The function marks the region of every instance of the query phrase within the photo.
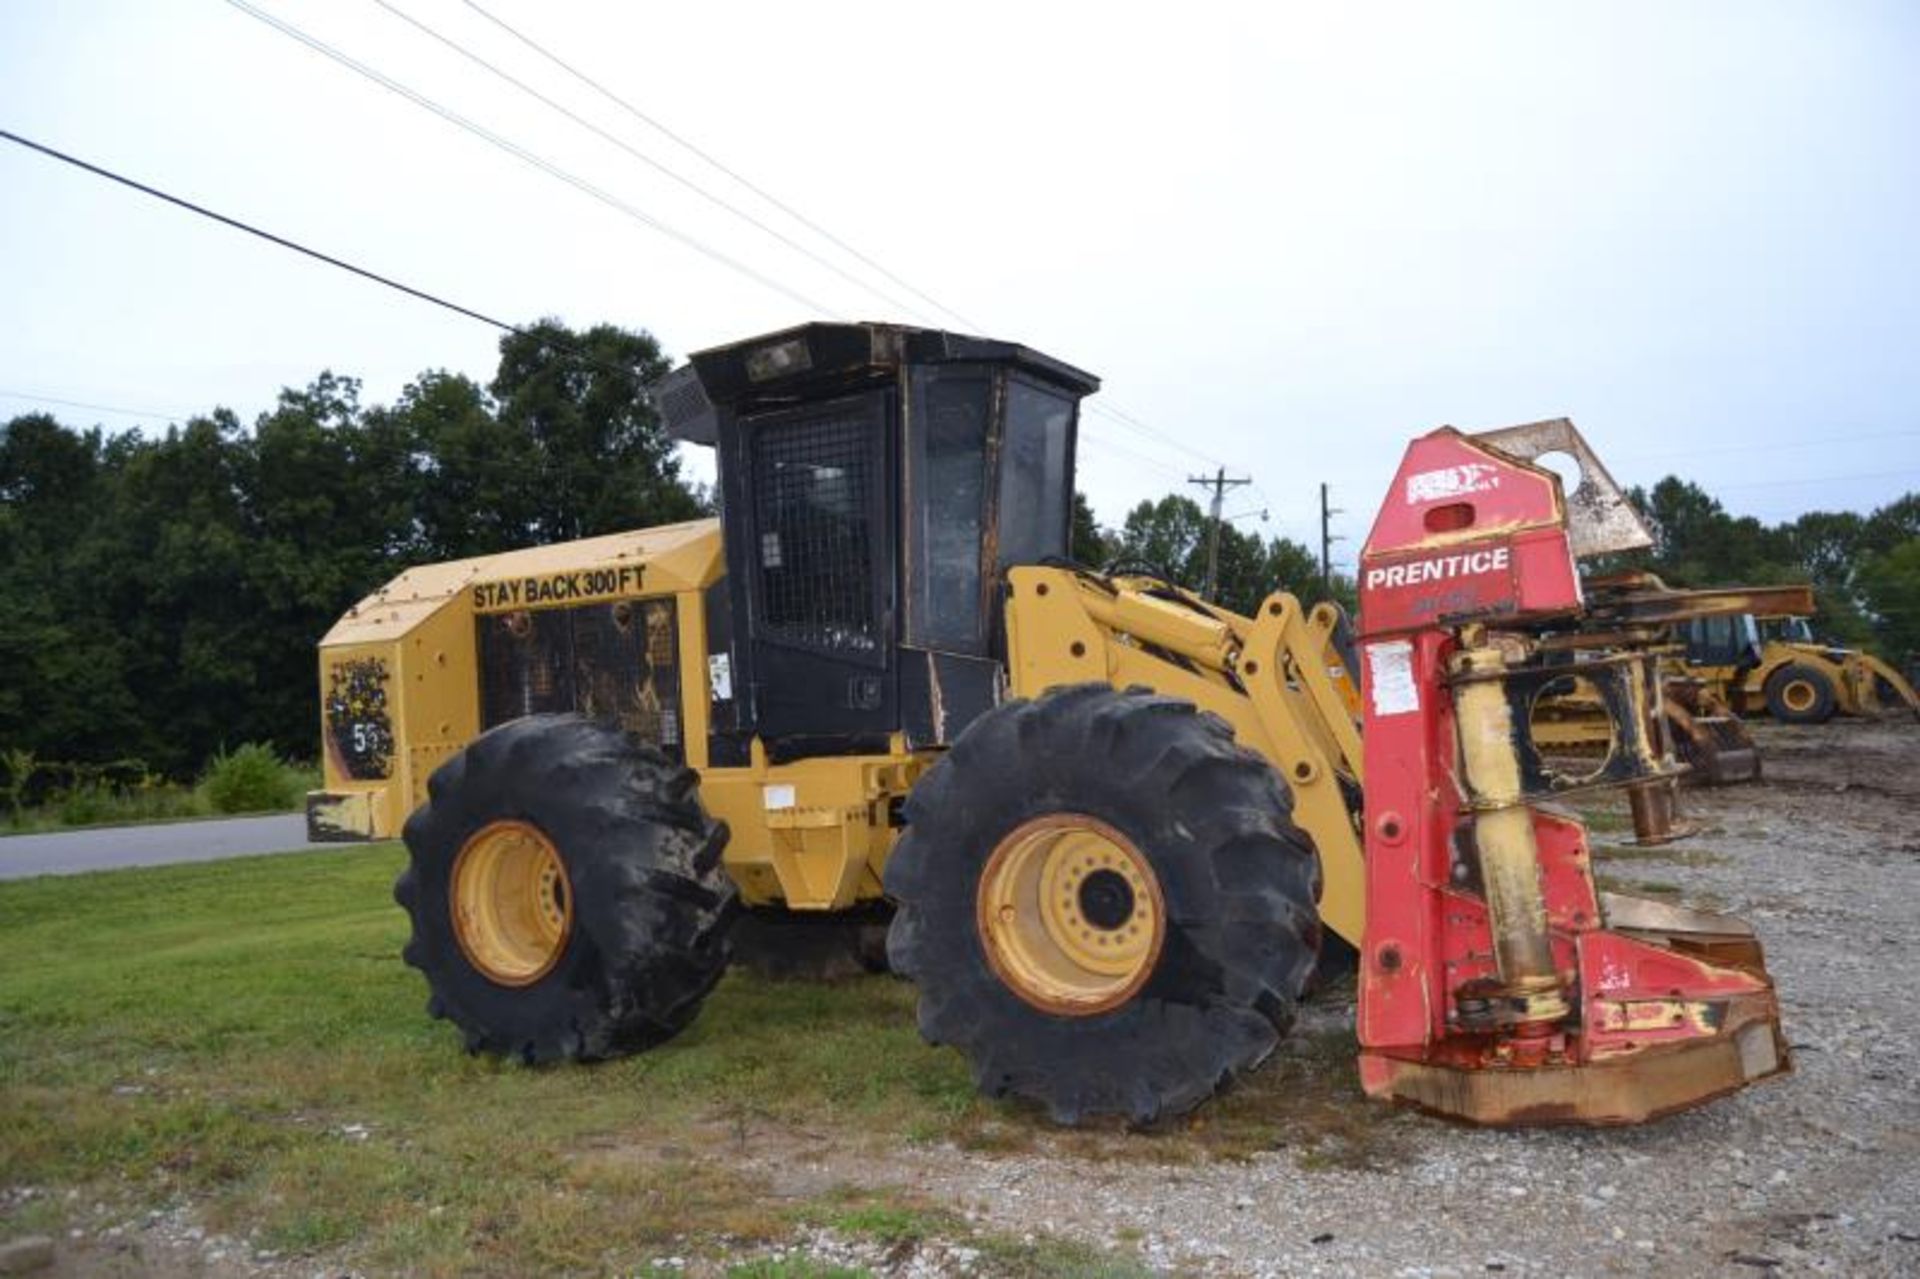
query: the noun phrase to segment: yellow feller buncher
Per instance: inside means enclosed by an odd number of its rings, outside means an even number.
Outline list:
[[[659,1045],[688,1024],[725,969],[739,917],[886,920],[890,966],[917,986],[922,1034],[964,1053],[985,1093],[1031,1099],[1063,1123],[1108,1113],[1143,1122],[1188,1110],[1264,1059],[1289,1026],[1327,929],[1358,948],[1361,1077],[1368,1094],[1483,1123],[1627,1123],[1682,1108],[1789,1069],[1773,991],[1753,932],[1739,921],[1596,891],[1581,824],[1551,802],[1586,787],[1659,783],[1677,768],[1645,731],[1653,664],[1635,655],[1590,669],[1617,720],[1616,747],[1589,777],[1551,774],[1528,735],[1530,703],[1555,676],[1539,645],[1582,610],[1575,560],[1644,543],[1644,529],[1567,422],[1471,437],[1444,428],[1413,442],[1365,551],[1358,652],[1332,655],[1343,620],[1278,592],[1243,617],[1151,577],[1101,575],[1067,559],[1078,407],[1097,380],[1029,347],[887,324],[815,324],[696,354],[654,391],[672,434],[717,449],[721,518],[409,570],[342,617],[320,646],[327,789],[309,798],[314,830],[342,839],[405,835],[409,860],[394,889],[413,926],[404,954],[469,1049],[539,1062],[603,1058]],[[1548,446],[1575,452],[1584,477],[1573,493],[1531,459]],[[1358,668],[1364,705],[1357,719],[1334,672]]]

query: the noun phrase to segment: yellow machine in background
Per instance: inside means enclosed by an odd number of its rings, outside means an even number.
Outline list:
[[[1815,612],[1810,587],[1788,588],[1796,597],[1780,601],[1768,610],[1695,620],[1683,630],[1685,669],[1746,716],[1765,712],[1784,723],[1824,723],[1834,715],[1871,716],[1904,707],[1920,718],[1920,695],[1899,671],[1870,653],[1816,642],[1806,619]]]

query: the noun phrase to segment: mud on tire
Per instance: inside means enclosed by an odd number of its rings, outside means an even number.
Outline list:
[[[962,1050],[984,1094],[1031,1098],[1062,1124],[1109,1113],[1142,1123],[1187,1111],[1266,1058],[1290,1025],[1319,948],[1319,865],[1309,840],[1292,824],[1287,787],[1263,759],[1237,746],[1226,723],[1179,699],[1084,684],[1003,705],[976,721],[908,797],[908,825],[889,862],[885,886],[899,907],[888,938],[891,966],[919,986],[919,1026],[926,1040]],[[1014,990],[984,933],[981,887],[999,850],[1033,823],[1065,813],[1088,819],[1122,837],[1150,866],[1164,931],[1142,982],[1114,1006],[1091,1012],[1051,1012]]]
[[[652,747],[578,716],[536,716],[510,722],[484,734],[432,774],[428,800],[404,826],[410,863],[395,882],[394,897],[413,920],[403,959],[423,972],[429,987],[428,1012],[461,1028],[469,1051],[515,1056],[529,1063],[610,1058],[656,1046],[685,1028],[727,966],[727,929],[738,906],[735,890],[719,865],[727,829],[702,811],[695,774]],[[453,922],[456,863],[476,833],[520,822],[544,835],[562,867],[569,922],[549,967],[520,985],[501,984],[470,959]]]

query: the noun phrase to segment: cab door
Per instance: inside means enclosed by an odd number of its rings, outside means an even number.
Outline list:
[[[729,536],[740,536],[742,553],[729,559],[745,568],[734,588],[737,615],[745,618],[747,694],[755,728],[778,757],[782,741],[799,750],[836,748],[865,749],[881,744],[897,723],[897,690],[893,657],[895,556],[892,541],[892,395],[885,388],[821,403],[751,415],[740,420],[741,469],[750,482],[727,490]]]

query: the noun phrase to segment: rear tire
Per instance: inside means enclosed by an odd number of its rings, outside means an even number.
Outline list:
[[[888,942],[892,966],[919,986],[919,1027],[928,1042],[957,1046],[969,1060],[982,1093],[1032,1099],[1061,1124],[1110,1113],[1142,1123],[1185,1112],[1267,1057],[1290,1024],[1319,949],[1318,862],[1308,839],[1291,823],[1289,791],[1263,759],[1235,745],[1229,726],[1183,700],[1083,684],[1003,705],[978,719],[909,795],[906,828],[886,870],[886,887],[899,904]]]
[[[1769,712],[1780,722],[1799,724],[1817,724],[1826,722],[1834,713],[1837,701],[1836,691],[1827,676],[1817,668],[1800,663],[1789,663],[1770,675],[1764,687]]]
[[[435,772],[429,782],[429,798],[404,827],[411,862],[395,882],[394,897],[412,918],[413,931],[402,957],[427,977],[429,1013],[461,1028],[469,1051],[515,1056],[529,1063],[610,1058],[653,1047],[685,1029],[727,965],[726,933],[738,905],[735,889],[719,865],[727,830],[700,808],[695,775],[654,748],[576,716],[536,716],[510,722],[485,733]]]

